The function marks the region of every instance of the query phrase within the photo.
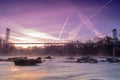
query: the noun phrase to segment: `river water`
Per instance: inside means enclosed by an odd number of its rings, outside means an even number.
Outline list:
[[[0,62],[0,80],[120,80],[120,63],[106,63],[108,62],[100,63],[77,63],[73,61],[69,61],[68,59],[64,58],[55,58],[53,59],[44,61],[44,63],[36,65],[37,66],[15,66],[13,62]]]

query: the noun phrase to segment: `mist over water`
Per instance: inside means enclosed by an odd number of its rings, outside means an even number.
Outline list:
[[[43,63],[36,66],[15,66],[13,62],[0,62],[0,79],[3,80],[119,80],[120,78],[120,63],[99,63],[95,64],[85,63],[77,63],[73,61],[69,62],[69,60],[65,58],[54,58],[50,60],[47,60]]]

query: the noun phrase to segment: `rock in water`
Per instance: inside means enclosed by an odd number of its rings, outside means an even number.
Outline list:
[[[36,58],[38,59],[18,59],[14,60],[14,64],[20,66],[30,66],[37,65],[37,63],[42,63],[42,61],[40,57]]]

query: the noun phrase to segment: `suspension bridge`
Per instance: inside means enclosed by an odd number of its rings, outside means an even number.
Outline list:
[[[0,39],[0,45],[7,44],[22,45],[41,45],[52,44],[56,44],[54,45],[58,44],[56,45],[61,44],[63,44],[61,45],[66,44],[73,41],[81,41],[79,40],[78,40],[74,39],[76,40],[72,39],[74,40],[62,39],[58,39],[60,38],[52,39],[46,38],[42,37],[44,38],[38,37],[34,37],[30,35],[28,35],[18,32],[12,30],[8,28],[6,28],[5,34],[4,38],[5,37],[4,39]],[[118,41],[117,30],[118,29],[114,29],[110,31],[103,34],[103,35],[107,36],[107,35],[112,33],[113,41],[117,46]],[[95,38],[97,36],[93,36],[85,38],[82,39],[87,39],[88,40],[92,38]]]
[[[42,38],[35,37],[21,33],[11,30],[8,28],[6,28],[5,38],[3,39],[2,39],[5,44],[49,44],[47,43],[56,44],[65,44],[69,42],[71,41],[69,40],[57,39],[56,37],[56,39]],[[10,35],[12,34],[16,36],[14,36]]]
[[[64,45],[71,42],[80,41],[78,40],[71,40],[65,39],[67,40],[63,39],[56,38],[56,39],[43,38],[39,37],[35,37],[21,33],[14,31],[8,28],[6,28],[4,39],[2,37],[0,40],[0,47],[1,49],[3,45],[4,48],[2,48],[6,50],[4,51],[9,51],[9,45],[22,46],[22,48],[24,44],[25,45],[28,47],[31,45],[34,46],[38,45],[37,46],[39,45],[40,47],[41,45],[43,46],[47,45],[47,46],[51,45],[49,46],[54,45]],[[107,43],[107,45],[111,45],[113,46],[113,55],[115,55],[117,50],[119,50],[120,52],[120,42],[117,35],[117,29],[114,29],[110,31],[103,34],[103,35],[107,36],[107,35],[112,33],[112,44],[111,43]],[[96,38],[94,37],[96,36],[92,36],[90,37],[85,38],[87,39]],[[18,36],[18,39],[17,39],[14,37],[17,36]],[[22,40],[19,40],[21,38],[25,38],[21,41]],[[31,39],[32,39],[32,42],[28,40]],[[92,45],[96,45],[96,44],[90,44]],[[16,36],[12,36],[14,35],[15,35]],[[97,44],[97,46],[98,45],[100,44]],[[28,39],[25,39],[26,38]]]

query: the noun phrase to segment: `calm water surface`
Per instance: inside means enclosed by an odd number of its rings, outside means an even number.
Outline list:
[[[59,58],[61,59],[57,59],[47,60],[43,63],[36,66],[15,66],[13,62],[0,62],[0,80],[120,80],[120,63],[111,63],[113,64],[107,63],[102,63],[92,64],[86,63],[82,63],[68,62],[70,61],[64,58]]]

